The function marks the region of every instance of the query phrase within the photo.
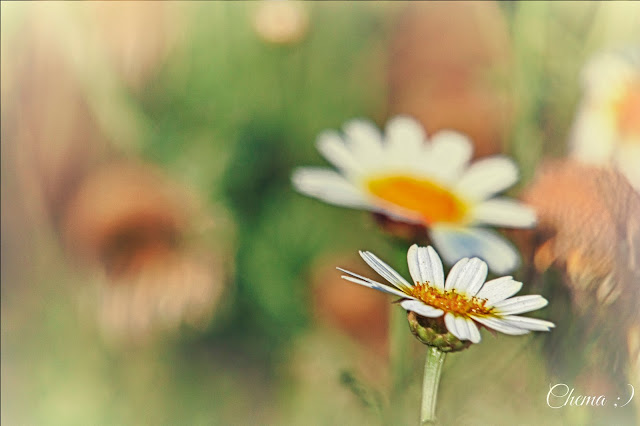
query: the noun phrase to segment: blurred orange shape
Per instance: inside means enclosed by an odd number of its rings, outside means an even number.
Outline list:
[[[366,272],[361,263],[351,255],[338,256],[323,259],[312,269],[313,309],[316,316],[323,322],[330,325],[363,344],[381,354],[386,354],[388,334],[389,300],[382,294],[377,294],[355,285],[347,285],[340,277],[340,271],[336,270],[336,265],[344,265],[357,271]]]
[[[220,252],[199,241],[194,201],[185,193],[184,189],[170,183],[161,175],[150,167],[124,163],[105,165],[88,175],[68,204],[62,225],[62,233],[67,246],[76,259],[83,261],[102,277],[100,291],[101,300],[100,319],[107,332],[115,335],[138,338],[148,336],[155,330],[176,328],[182,321],[199,326],[209,319],[224,289],[224,280],[228,267]]]
[[[305,36],[308,29],[309,22],[308,15],[305,5],[300,2],[279,0],[269,0],[259,2],[254,12],[253,19],[253,27],[258,36],[267,42],[275,44],[291,44],[299,41]]]
[[[589,331],[587,338],[598,341],[593,346],[592,362],[612,376],[626,374],[628,364],[616,361],[626,352],[619,349],[626,346],[632,374],[637,378],[640,373],[640,348],[638,336],[640,289],[640,196],[620,173],[615,170],[580,164],[572,161],[549,161],[540,168],[532,185],[525,193],[525,200],[536,209],[538,215],[537,242],[534,247],[536,268],[544,270],[556,263],[564,273],[564,283],[570,292],[578,319]]]
[[[481,157],[502,151],[502,144],[511,122],[511,103],[508,93],[511,55],[506,23],[496,2],[415,2],[408,5],[398,21],[391,46],[389,62],[389,111],[391,115],[404,114],[414,116],[423,124],[429,133],[444,129],[454,129],[469,135],[475,145],[474,155]]]
[[[556,261],[565,266],[571,275],[586,274],[601,277],[618,270],[634,271],[640,263],[640,234],[638,228],[640,220],[640,197],[620,174],[612,170],[589,166],[570,161],[553,161],[545,164],[540,168],[534,182],[524,195],[525,201],[536,209],[539,219],[538,232],[551,236],[537,246],[536,264],[542,271]]]

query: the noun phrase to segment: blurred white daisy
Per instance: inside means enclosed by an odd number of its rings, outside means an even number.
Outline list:
[[[534,331],[548,331],[555,326],[552,322],[516,315],[539,309],[547,305],[547,300],[539,295],[531,295],[511,297],[521,289],[523,283],[513,280],[510,275],[485,282],[488,269],[486,263],[477,258],[463,258],[454,265],[445,281],[442,263],[436,251],[431,247],[419,247],[414,244],[409,250],[407,255],[409,268],[413,283],[409,282],[393,269],[370,252],[359,252],[364,261],[392,285],[383,284],[351,272],[337,268],[346,273],[342,278],[361,285],[398,296],[403,299],[400,303],[404,309],[428,318],[443,318],[448,331],[460,340],[467,340],[477,344],[481,339],[478,324],[503,333],[513,335],[522,335]]]
[[[398,116],[389,121],[384,138],[375,126],[366,121],[354,120],[344,126],[344,137],[335,132],[325,132],[318,137],[317,146],[322,155],[338,168],[340,172],[318,168],[305,167],[295,170],[292,179],[294,186],[301,192],[332,204],[382,213],[397,220],[426,226],[431,239],[447,263],[451,264],[463,257],[477,256],[483,258],[496,273],[508,272],[519,265],[519,255],[515,248],[498,234],[480,226],[489,225],[519,228],[533,226],[536,220],[534,210],[514,200],[493,196],[514,184],[518,177],[518,169],[512,160],[503,156],[488,157],[469,165],[473,147],[467,136],[451,131],[440,131],[427,140],[421,125],[409,117]]]
[[[640,47],[634,50],[622,53],[612,52],[603,53],[593,58],[584,68],[582,78],[584,93],[573,126],[571,136],[571,153],[573,157],[585,163],[599,165],[611,165],[624,174],[636,190],[640,190]]]

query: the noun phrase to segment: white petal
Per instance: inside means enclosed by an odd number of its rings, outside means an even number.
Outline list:
[[[413,244],[409,249],[407,253],[407,261],[411,277],[414,283],[419,283],[423,282],[422,274],[419,266],[418,255],[419,247],[417,244]]]
[[[511,159],[501,156],[497,156],[477,161],[473,164],[465,171],[456,185],[456,189],[460,191],[473,200],[483,200],[512,186],[518,180],[518,169],[515,163]]]
[[[370,288],[394,295],[404,298],[413,298],[394,288],[384,284],[380,283],[346,270],[340,268],[336,268],[341,271],[351,275],[351,276],[342,275],[341,278],[364,286]]]
[[[503,320],[491,317],[480,317],[472,316],[473,319],[489,328],[506,334],[513,335],[523,335],[529,333],[529,330],[524,329],[507,324]]]
[[[460,293],[465,293],[473,297],[478,291],[484,282],[488,272],[487,264],[483,261],[477,258],[472,258],[466,262],[463,269],[457,274],[455,282],[452,283],[452,287]]]
[[[441,256],[447,263],[452,264],[462,257],[476,256],[487,262],[490,270],[498,274],[503,274],[513,270],[518,266],[520,261],[518,252],[510,243],[495,232],[479,228],[456,228],[439,225],[430,228],[430,235]]]
[[[473,343],[479,343],[481,340],[481,336],[478,328],[474,322],[470,319],[465,319],[468,330],[469,339]]]
[[[317,198],[328,203],[348,207],[374,210],[374,209],[359,190],[339,174],[332,170],[308,167],[295,169],[292,176],[292,182],[295,188],[303,194]]]
[[[456,317],[451,313],[446,313],[444,317],[445,324],[448,330],[456,337],[461,340],[465,340],[465,334],[463,334],[465,330],[458,330],[456,321]]]
[[[402,276],[387,264],[372,253],[360,251],[359,253],[363,260],[381,276],[401,290],[408,290],[411,288],[411,284],[406,281]]]
[[[402,156],[412,158],[412,153],[419,153],[423,147],[426,137],[423,128],[419,122],[411,117],[403,116],[396,116],[389,121],[386,127],[386,142],[387,153],[402,153]]]
[[[610,160],[616,148],[616,131],[614,126],[612,126],[610,118],[602,114],[600,110],[584,104],[578,111],[569,136],[570,152],[571,157],[583,163],[598,165],[606,165]]]
[[[460,340],[469,340],[475,343],[479,343],[481,339],[479,331],[477,327],[472,320],[459,316],[455,316],[448,312],[445,316],[445,324],[450,332]]]
[[[455,320],[455,324],[456,330],[458,333],[460,341],[461,340],[470,340],[470,333],[471,335],[467,321],[464,317],[459,316],[455,316],[454,318]]]
[[[471,157],[473,149],[471,141],[465,136],[457,132],[447,130],[443,130],[435,134],[431,139],[431,146],[429,150],[429,161],[428,170],[433,171],[439,179],[445,182],[451,182],[458,179]]]
[[[378,160],[382,153],[382,143],[381,145],[382,136],[379,130],[371,122],[359,119],[349,121],[344,126],[344,132],[348,139],[349,145],[356,158]]]
[[[444,289],[444,274],[441,260],[438,255],[432,247],[419,247],[414,244],[408,251],[407,256],[410,272],[414,281],[423,283],[428,281],[434,288]]]
[[[318,150],[327,160],[340,169],[347,173],[351,173],[356,171],[360,171],[362,167],[353,154],[346,145],[338,133],[334,131],[325,131],[318,136],[316,144]]]
[[[503,198],[496,198],[479,203],[473,210],[473,217],[475,222],[491,225],[518,228],[528,228],[534,226],[536,222],[536,214],[534,209],[524,204],[514,200]]]
[[[444,289],[444,275],[442,262],[435,250],[430,246],[426,247],[421,247],[418,252],[420,270],[422,271],[422,276],[435,287],[440,289]]]
[[[405,310],[412,311],[421,316],[434,318],[442,316],[444,313],[443,311],[430,306],[425,304],[421,301],[417,300],[403,300],[400,304]]]
[[[524,295],[526,296],[521,296],[510,298],[494,304],[493,307],[497,309],[501,315],[512,315],[531,311],[539,309],[547,305],[548,301],[543,297],[539,295]]]
[[[445,287],[446,290],[452,290],[457,282],[460,275],[466,266],[469,261],[469,258],[463,258],[458,261],[452,268],[449,273],[446,280]]]
[[[476,297],[487,300],[489,305],[489,306],[506,299],[517,293],[522,287],[522,283],[514,280],[510,275],[505,277],[502,277],[486,282],[476,295]]]
[[[555,324],[551,322],[539,319],[519,316],[510,315],[502,318],[503,322],[511,326],[520,328],[528,330],[539,331],[549,331],[550,329],[555,327]]]

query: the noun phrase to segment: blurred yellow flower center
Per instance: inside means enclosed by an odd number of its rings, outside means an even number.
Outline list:
[[[626,88],[625,93],[620,97],[615,106],[617,124],[621,134],[640,137],[640,79]]]
[[[370,179],[367,183],[368,189],[373,195],[386,203],[412,213],[421,221],[427,224],[443,222],[450,223],[460,223],[466,215],[467,209],[466,204],[450,191],[428,180],[405,176],[387,176],[379,178]]]
[[[468,317],[469,315],[484,316],[492,316],[494,313],[494,308],[486,306],[487,300],[474,297],[469,297],[459,293],[454,290],[447,291],[443,291],[431,286],[427,283],[416,283],[408,293],[428,305],[441,310],[462,316]]]

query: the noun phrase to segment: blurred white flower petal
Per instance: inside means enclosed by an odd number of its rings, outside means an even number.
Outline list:
[[[640,190],[640,45],[624,52],[604,52],[594,57],[583,69],[583,96],[573,126],[570,139],[572,157],[588,164],[612,166],[624,174],[636,190]]]

